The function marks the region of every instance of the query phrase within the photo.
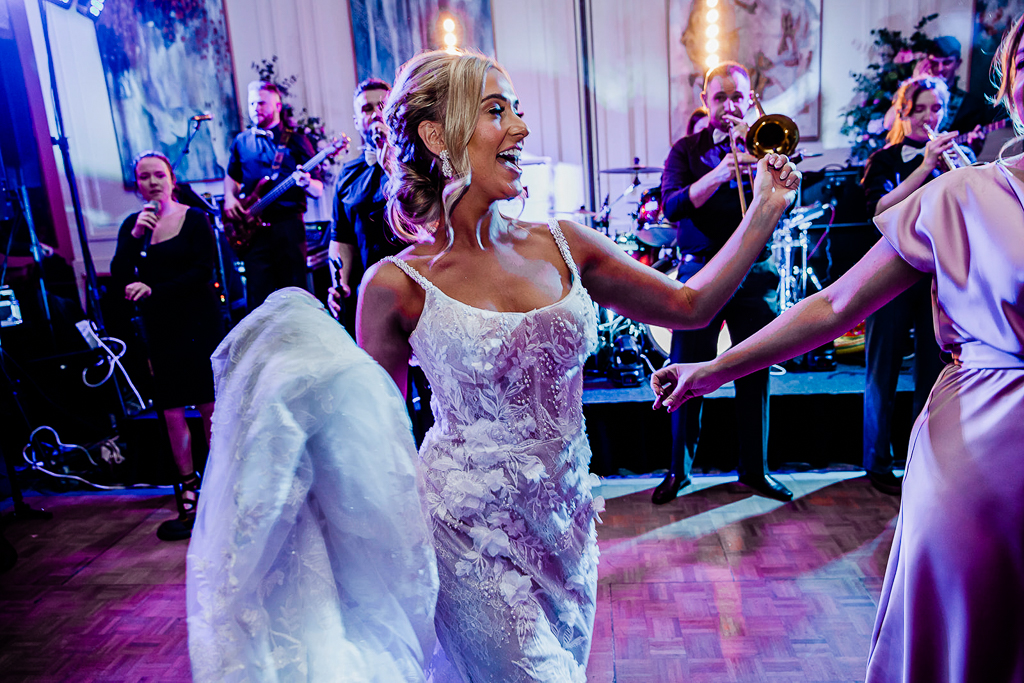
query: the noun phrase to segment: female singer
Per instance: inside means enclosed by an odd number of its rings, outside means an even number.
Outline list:
[[[447,658],[457,671],[436,673],[434,680],[585,681],[595,611],[597,551],[594,522],[602,504],[591,497],[590,452],[582,417],[582,366],[597,344],[593,299],[632,318],[670,327],[701,327],[725,304],[764,245],[799,184],[799,175],[785,158],[773,155],[760,163],[753,203],[744,221],[716,258],[684,285],[634,261],[603,235],[570,222],[527,223],[500,214],[497,203],[522,193],[520,157],[528,130],[510,79],[502,67],[480,54],[436,52],[419,54],[403,67],[384,109],[389,128],[389,210],[391,227],[415,245],[367,271],[357,315],[358,341],[403,388],[412,352],[432,385],[435,422],[421,448],[421,470],[437,555],[440,586],[435,623]]]
[[[915,327],[914,346],[914,418],[922,411],[930,389],[944,364],[932,333],[930,283],[922,279],[867,318],[865,341],[866,380],[863,410],[863,465],[873,486],[884,493],[899,496],[902,481],[892,470],[894,460],[890,437],[892,416],[905,342],[911,327]],[[949,94],[945,82],[935,77],[923,76],[907,80],[897,91],[892,105],[897,118],[887,137],[888,145],[871,155],[866,166],[863,182],[869,215],[873,216],[898,203],[946,170],[941,155],[951,149],[956,132],[942,133],[931,139],[929,132],[937,130],[945,115]]]
[[[835,284],[798,304],[761,331],[709,363],[664,368],[651,377],[658,405],[674,410],[690,397],[707,394],[729,380],[809,350],[843,332],[924,277],[931,279],[936,337],[954,359],[941,373],[912,432],[900,514],[884,582],[869,655],[867,681],[1005,682],[1024,680],[1024,452],[1024,218],[1024,155],[946,173],[874,219],[885,238]],[[1001,43],[994,62],[1002,83],[997,98],[1008,108],[1019,135],[1023,132],[1024,92],[1022,22],[1019,18]]]
[[[193,463],[191,438],[185,417],[185,406],[195,405],[201,413],[208,447],[214,395],[213,376],[209,358],[225,333],[214,286],[215,238],[204,213],[175,201],[173,195],[175,176],[166,155],[150,151],[139,156],[134,166],[139,193],[147,203],[142,211],[129,215],[120,228],[117,247],[110,268],[114,280],[123,290],[125,299],[136,304],[144,322],[146,343],[154,381],[154,401],[167,426],[172,454],[182,481],[174,487],[180,516],[159,525],[158,536],[163,540],[188,539],[194,522],[200,482]]]

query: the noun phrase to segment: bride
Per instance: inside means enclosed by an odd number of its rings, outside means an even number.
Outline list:
[[[187,595],[189,647],[194,681],[341,681],[361,683],[420,682],[434,643],[433,615],[437,584],[435,561],[416,486],[415,449],[403,400],[388,376],[360,349],[312,295],[293,287],[274,293],[230,333],[213,355],[216,386],[212,447],[187,560]]]
[[[582,415],[582,366],[597,342],[593,300],[633,319],[674,328],[702,327],[727,300],[764,246],[799,184],[799,175],[784,157],[771,156],[759,164],[754,200],[743,223],[716,257],[684,286],[629,258],[607,238],[567,220],[535,225],[500,215],[496,203],[522,193],[519,159],[528,130],[508,74],[496,62],[476,53],[422,53],[403,66],[385,109],[389,130],[389,213],[391,228],[415,245],[367,272],[356,321],[359,343],[403,387],[413,351],[430,382],[435,423],[421,447],[421,471],[437,556],[440,586],[435,624],[451,670],[436,670],[434,680],[584,681],[594,622],[598,552],[594,525],[603,504],[591,495],[590,453]]]

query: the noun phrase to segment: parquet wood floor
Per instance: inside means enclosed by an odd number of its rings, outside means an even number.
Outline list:
[[[607,480],[601,489],[608,503],[599,532],[601,555],[597,620],[588,676],[595,683],[671,683],[675,681],[858,681],[862,679],[873,618],[899,503],[874,491],[863,478],[840,474],[782,476],[799,498],[785,505],[750,495],[728,477],[698,477],[677,501],[657,508],[649,503],[654,479]],[[55,513],[54,521],[18,521],[5,532],[20,554],[13,570],[0,576],[0,680],[8,683],[190,681],[184,603],[185,543],[161,543],[155,536],[156,525],[174,515],[172,496],[138,492],[121,494],[75,494],[27,499]]]

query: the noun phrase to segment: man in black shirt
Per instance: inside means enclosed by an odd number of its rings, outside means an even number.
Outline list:
[[[731,153],[730,134],[742,141],[748,126],[741,120],[751,105],[750,76],[741,64],[725,61],[707,72],[702,99],[709,112],[709,127],[675,142],[665,163],[661,189],[664,216],[677,225],[677,242],[683,253],[678,276],[683,282],[719,251],[743,219],[734,169],[741,167],[741,187],[749,203],[752,193],[746,172],[758,160],[744,151]],[[778,273],[766,248],[733,297],[705,329],[673,332],[671,361],[689,363],[714,359],[717,340],[723,321],[727,323],[733,343],[746,339],[778,315]],[[790,500],[793,493],[767,473],[769,371],[762,370],[735,381],[739,480],[761,494],[779,500]],[[673,454],[670,472],[654,492],[653,503],[662,504],[673,500],[680,489],[690,483],[690,471],[700,434],[701,399],[692,400],[672,414]]]
[[[384,257],[396,254],[407,246],[392,235],[386,219],[386,200],[384,191],[388,178],[382,166],[386,133],[382,115],[384,102],[390,91],[390,85],[383,80],[372,78],[359,83],[354,93],[354,120],[362,141],[362,155],[344,165],[339,178],[334,203],[332,234],[329,250],[333,280],[336,284],[329,292],[328,306],[353,335],[356,298],[352,296],[365,271]]]
[[[239,134],[232,143],[225,182],[225,216],[232,220],[243,220],[248,213],[239,202],[243,194],[249,194],[261,178],[270,177],[273,187],[295,174],[296,186],[283,194],[262,213],[262,218],[270,225],[257,231],[253,239],[251,248],[241,256],[245,265],[247,306],[250,311],[256,308],[275,290],[289,286],[307,287],[305,226],[303,220],[307,196],[318,197],[324,192],[319,168],[305,174],[296,169],[316,154],[308,138],[300,132],[288,129],[281,120],[282,102],[280,90],[272,83],[256,81],[249,84],[249,112],[253,127]]]
[[[968,92],[959,87],[957,72],[961,64],[961,44],[954,36],[939,36],[929,43],[926,56],[915,65],[914,78],[929,75],[939,78],[945,82],[950,93],[945,116],[939,126],[938,132],[955,131],[962,134],[974,132],[978,127],[991,123],[997,114],[997,109],[989,104],[982,95]],[[980,153],[984,145],[984,135],[979,132],[969,143],[975,154]]]

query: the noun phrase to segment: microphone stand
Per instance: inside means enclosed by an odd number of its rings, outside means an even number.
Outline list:
[[[190,118],[187,128],[187,135],[185,144],[171,168],[174,172],[180,164],[189,153],[191,142],[198,133],[200,129],[201,125],[204,120],[209,120],[203,116]],[[192,130],[191,123],[193,120],[196,124],[194,130]]]
[[[39,0],[39,8],[45,45],[48,61],[55,128],[57,135],[51,138],[51,143],[59,149],[70,193],[86,277],[86,296],[87,312],[98,327],[98,335],[102,336],[106,333],[99,301],[99,288],[95,266],[90,252],[88,235],[69,148],[68,139],[65,132],[58,92],[58,87],[47,22],[46,2]]]

